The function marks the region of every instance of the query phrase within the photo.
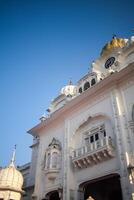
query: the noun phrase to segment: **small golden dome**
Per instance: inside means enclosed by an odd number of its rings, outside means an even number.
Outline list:
[[[10,165],[9,166],[5,168],[0,170],[0,188],[6,188],[4,189],[8,188],[6,189],[10,188],[14,188],[16,190],[22,191],[21,190],[23,183],[23,177],[21,173],[14,167],[16,166]]]
[[[109,42],[102,48],[101,55],[103,55],[111,50],[111,49],[116,48],[123,48],[126,44],[126,40],[123,38],[117,38],[115,35],[110,42]]]

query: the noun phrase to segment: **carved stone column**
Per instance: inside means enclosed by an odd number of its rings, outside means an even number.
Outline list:
[[[128,172],[127,170],[125,150],[126,148],[125,146],[126,144],[123,137],[122,126],[123,121],[121,121],[121,111],[119,106],[120,104],[118,96],[118,90],[114,89],[111,94],[112,105],[113,109],[115,125],[115,129],[116,141],[118,153],[120,168],[121,183],[123,198],[125,200],[131,200],[131,190],[130,185]]]
[[[70,194],[69,190],[70,192],[69,185],[69,173],[68,175],[69,169],[69,161],[70,163],[69,154],[69,143],[68,145],[69,141],[68,143],[69,139],[69,129],[70,125],[69,120],[66,120],[65,123],[64,141],[63,154],[64,154],[63,157],[64,162],[63,171],[63,200],[67,200],[70,199],[70,195],[69,192]]]
[[[84,200],[84,193],[83,188],[79,188],[77,191],[77,200]]]

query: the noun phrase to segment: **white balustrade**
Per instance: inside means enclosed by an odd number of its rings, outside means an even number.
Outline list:
[[[73,151],[72,154],[72,158],[75,158],[80,157],[87,154],[90,155],[88,154],[92,153],[97,150],[103,147],[110,146],[112,147],[112,138],[110,137],[106,137],[108,136],[105,137],[100,139],[96,141],[91,143],[88,145],[86,145]]]

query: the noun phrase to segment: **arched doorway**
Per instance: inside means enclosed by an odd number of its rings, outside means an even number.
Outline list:
[[[80,185],[81,189],[83,187],[84,196],[84,200],[86,200],[90,197],[91,197],[95,200],[111,200],[115,199],[122,200],[122,196],[120,180],[120,176],[117,174],[111,174],[111,175],[103,177],[90,181],[85,182]]]
[[[52,191],[49,197],[49,200],[60,200],[59,196],[58,191],[54,191],[53,193]]]
[[[59,196],[59,192],[56,190],[54,191],[52,191],[46,194],[45,198],[42,200],[60,200]]]

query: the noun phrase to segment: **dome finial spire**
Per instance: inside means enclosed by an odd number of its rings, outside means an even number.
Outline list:
[[[14,166],[15,159],[16,153],[16,146],[15,144],[14,148],[11,160],[10,165],[10,166]]]
[[[72,78],[70,76],[69,81],[68,85],[69,84],[70,85],[74,84],[72,82]]]
[[[113,34],[113,38],[112,36],[113,39],[116,38],[116,34]]]

